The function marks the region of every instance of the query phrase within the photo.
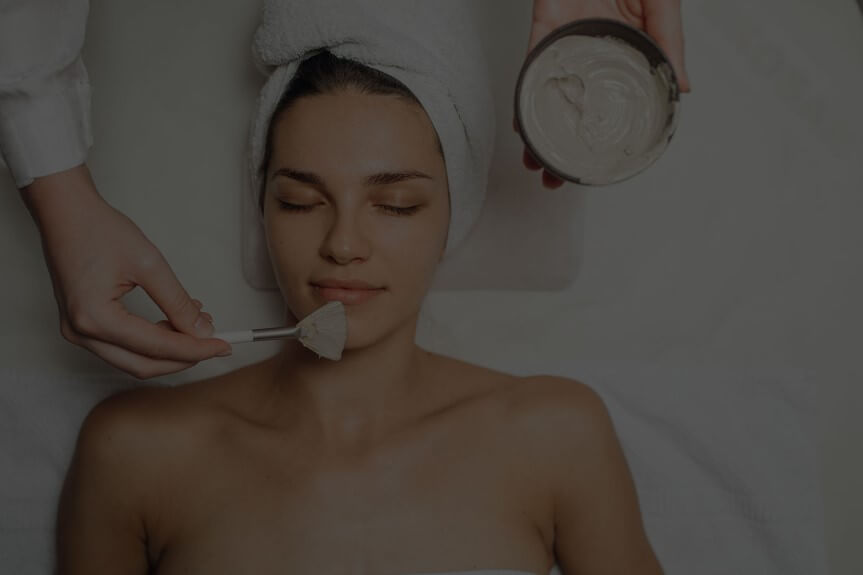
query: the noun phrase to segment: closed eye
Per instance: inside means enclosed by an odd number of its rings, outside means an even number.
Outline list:
[[[294,204],[286,202],[279,200],[280,209],[287,211],[302,212],[310,211],[316,204],[308,205],[302,205]]]
[[[420,205],[405,207],[401,207],[385,205],[378,205],[385,211],[397,215],[410,215],[418,211],[421,207]],[[280,209],[292,212],[307,212],[312,210],[317,204],[305,205],[295,204],[279,200]]]
[[[410,215],[416,212],[420,209],[419,205],[407,207],[398,207],[394,206],[380,205],[381,208],[391,213],[398,215]]]

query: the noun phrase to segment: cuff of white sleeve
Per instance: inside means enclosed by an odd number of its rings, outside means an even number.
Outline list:
[[[93,142],[90,113],[91,105],[91,90],[88,82],[75,82],[62,90],[19,102],[14,106],[10,106],[0,114],[0,150],[19,190],[32,183],[34,178],[62,171],[85,163],[88,151]]]

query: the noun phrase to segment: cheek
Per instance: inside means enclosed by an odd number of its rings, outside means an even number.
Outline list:
[[[300,277],[301,272],[307,269],[310,253],[309,231],[303,229],[302,225],[297,224],[287,225],[277,217],[268,219],[265,231],[267,245],[272,266],[278,281],[283,290],[288,287],[293,279]]]
[[[417,221],[415,225],[392,226],[389,237],[379,236],[376,240],[377,250],[385,252],[388,260],[402,272],[399,274],[404,282],[424,287],[436,270],[446,240],[448,216],[444,205],[442,213],[426,214],[422,222]]]

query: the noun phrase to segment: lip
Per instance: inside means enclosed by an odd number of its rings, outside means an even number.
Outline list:
[[[334,288],[346,290],[373,290],[382,289],[382,288],[360,280],[340,280],[332,278],[325,278],[311,282],[315,287]]]
[[[313,284],[312,285],[314,289],[324,300],[331,301],[340,301],[344,304],[351,305],[362,303],[371,299],[383,292],[384,288],[365,289],[353,288],[349,289],[334,287],[329,287]]]

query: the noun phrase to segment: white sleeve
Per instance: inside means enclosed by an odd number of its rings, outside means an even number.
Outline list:
[[[0,152],[19,189],[33,182],[33,178],[61,171],[84,163],[92,140],[90,113],[90,82],[80,53],[84,42],[89,5],[87,0],[0,0]]]

